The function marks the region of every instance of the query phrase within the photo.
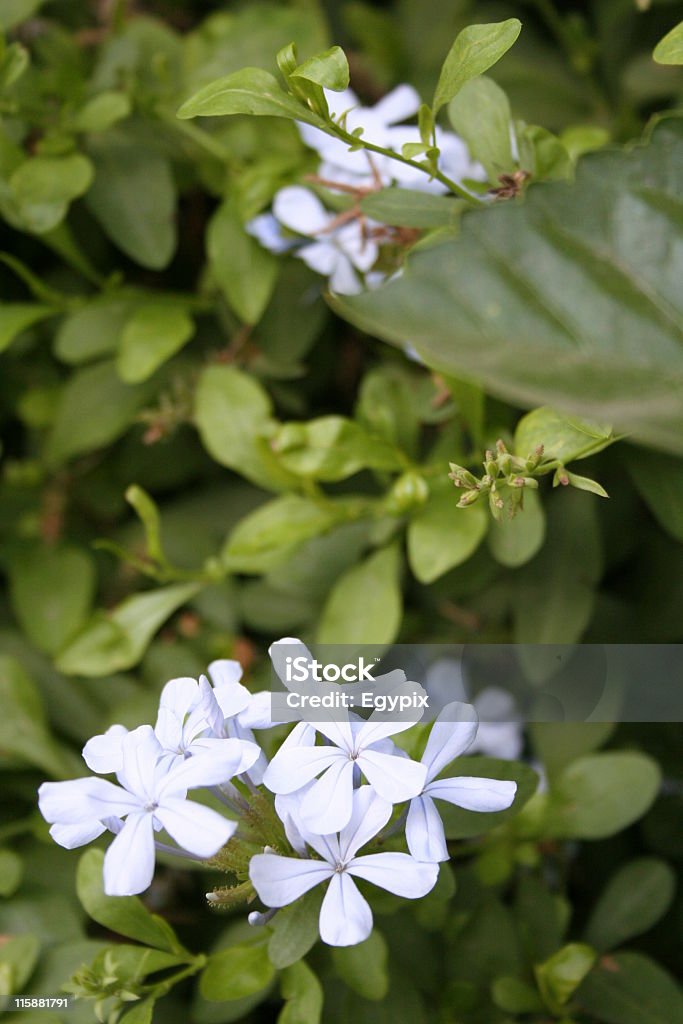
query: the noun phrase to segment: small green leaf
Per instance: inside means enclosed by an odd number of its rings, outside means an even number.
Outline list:
[[[116,364],[117,371],[124,383],[135,384],[147,380],[159,367],[184,346],[194,333],[194,322],[183,308],[167,304],[156,303],[144,306],[137,310],[126,324],[121,335]]]
[[[125,93],[113,91],[105,91],[86,102],[75,114],[73,124],[74,130],[87,133],[104,131],[130,115],[131,111],[131,100]]]
[[[665,914],[672,902],[676,888],[675,873],[665,861],[652,857],[640,857],[622,866],[611,878],[593,911],[586,927],[585,940],[601,952],[611,950],[634,937],[647,931]]]
[[[401,622],[402,612],[402,597],[399,582],[400,561],[398,547],[390,546],[376,552],[341,576],[327,598],[318,626],[317,637],[318,643],[361,644],[378,644],[389,643],[395,639]]]
[[[454,567],[463,563],[475,552],[486,534],[489,522],[485,508],[479,504],[463,510],[457,508],[457,494],[450,488],[433,490],[426,504],[416,512],[409,523],[407,536],[409,565],[416,578],[423,583],[430,583]]]
[[[469,26],[459,33],[443,65],[434,95],[433,108],[435,114],[444,105],[452,100],[466,82],[485,72],[500,59],[515,42],[521,31],[521,23],[516,17],[502,22]]]
[[[238,114],[257,116],[272,116],[301,121],[322,128],[326,121],[282,90],[274,76],[264,70],[256,68],[245,68],[206,85],[179,107],[178,118],[185,119],[201,116],[216,116]]]
[[[27,764],[39,768],[54,778],[60,779],[70,776],[78,759],[73,759],[53,740],[49,731],[41,696],[31,679],[18,661],[12,657],[0,655],[0,707],[2,711],[0,718],[0,749],[4,757],[23,765]]]
[[[271,298],[277,279],[279,263],[275,256],[260,245],[257,240],[247,233],[231,202],[224,202],[213,215],[207,230],[207,247],[211,269],[215,279],[231,307],[245,324],[255,324],[260,320]]]
[[[346,947],[332,947],[332,960],[337,974],[348,986],[364,998],[373,1001],[383,1000],[389,989],[388,962],[389,957],[386,941],[381,933],[375,928],[368,939],[355,945]]]
[[[390,187],[368,195],[361,200],[361,208],[366,215],[383,223],[395,226],[422,229],[436,228],[456,225],[467,204],[462,201],[415,190],[394,187]]]
[[[586,944],[578,943],[569,943],[543,963],[534,967],[534,971],[542,996],[552,1012],[561,1012],[560,1008],[566,1004],[593,966],[597,957],[596,951]]]
[[[55,315],[57,311],[48,306],[28,303],[9,303],[0,305],[0,352],[4,351],[14,340],[19,334],[34,324]]]
[[[609,496],[605,489],[596,481],[586,477],[575,474],[566,470],[557,470],[554,483],[557,487],[556,481],[564,484],[566,482],[571,486],[578,490],[589,492],[601,497],[608,498]]]
[[[25,205],[35,205],[67,203],[86,192],[93,180],[94,170],[91,160],[80,154],[73,154],[69,156],[60,157],[38,156],[28,159],[15,170],[10,179],[9,184],[20,204]]]
[[[284,561],[296,546],[311,538],[326,532],[336,523],[337,517],[333,506],[323,506],[297,495],[290,494],[272,500],[259,507],[240,521],[230,535],[222,554],[223,563],[230,571],[247,573],[267,571]]]
[[[544,1007],[535,988],[526,982],[510,976],[496,978],[492,986],[492,998],[496,1006],[507,1013],[519,1014],[534,1013],[542,1011]]]
[[[65,544],[54,546],[35,544],[20,549],[10,560],[10,596],[13,610],[26,634],[39,649],[53,655],[68,642],[86,621],[92,604],[95,585],[95,568],[91,557],[84,549]]]
[[[348,88],[350,78],[348,62],[344,52],[338,45],[333,47],[307,60],[290,73],[292,78],[301,78],[334,91],[342,91]]]
[[[480,76],[465,83],[449,106],[449,118],[455,130],[466,143],[472,157],[483,165],[492,184],[498,184],[500,174],[514,172],[515,166],[511,143],[511,113],[509,101],[504,91],[491,78]]]
[[[277,1024],[320,1024],[323,1004],[323,989],[315,974],[303,960],[290,966],[281,974],[281,993],[286,1002],[277,1019]]]
[[[106,675],[129,668],[140,660],[157,630],[174,612],[198,593],[202,585],[197,583],[182,583],[132,595],[108,613],[99,612],[60,654],[56,661],[56,668],[67,675],[80,675],[91,677]]]
[[[672,1024],[683,1019],[683,996],[677,984],[668,973],[647,957],[637,953],[619,953],[604,959],[589,975],[577,993],[577,1001],[583,1010],[606,1024]]]
[[[152,947],[172,953],[182,953],[183,949],[169,924],[160,917],[149,912],[136,896],[114,897],[105,895],[103,888],[103,868],[104,856],[101,850],[90,849],[81,856],[77,869],[76,884],[78,897],[87,914],[99,924],[112,931]]]
[[[212,954],[201,976],[199,986],[201,995],[206,999],[213,1002],[231,1001],[247,997],[267,987],[272,980],[275,970],[268,957],[267,946],[263,943],[235,945]]]
[[[620,751],[589,755],[572,762],[559,776],[550,792],[543,825],[544,834],[555,838],[600,839],[616,834],[640,818],[651,806],[659,790],[660,774],[657,764],[646,755],[634,752]]]
[[[111,297],[105,296],[94,299],[62,319],[54,341],[54,353],[58,359],[68,364],[77,365],[113,353],[117,347],[124,327],[138,306],[132,297]]]
[[[519,422],[515,431],[514,448],[516,454],[523,458],[532,454],[539,446],[543,446],[545,456],[566,463],[593,455],[612,444],[616,439],[610,425],[594,424],[572,417],[564,416],[549,407],[541,407],[525,415]]]
[[[319,927],[318,923],[322,894],[319,888],[308,893],[291,905],[282,909],[274,918],[271,926],[272,932],[268,945],[268,954],[274,967],[282,969],[294,964],[307,954],[317,941],[319,936]]]
[[[22,861],[18,854],[11,850],[7,849],[0,849],[0,897],[7,897],[12,896],[21,883],[24,871]]]
[[[683,64],[683,21],[671,29],[657,45],[653,53],[653,58],[657,63],[667,65],[679,65]]]
[[[542,503],[535,491],[531,490],[524,493],[524,507],[513,517],[503,516],[501,520],[493,522],[487,536],[487,543],[496,561],[509,568],[516,568],[530,561],[542,547],[546,534],[546,519]]]
[[[30,62],[29,52],[21,43],[15,42],[7,46],[0,60],[0,92],[12,86],[24,73],[28,67]]]
[[[36,966],[40,952],[40,939],[35,935],[27,933],[7,938],[0,947],[0,984],[2,988],[2,995],[8,995],[14,993],[22,993]],[[4,984],[6,978],[10,985]]]
[[[372,434],[353,421],[341,416],[329,415],[304,423],[285,424],[273,438],[271,444],[281,463],[287,470],[298,475],[328,482],[343,480],[365,468],[383,471],[402,469],[403,463],[400,454],[394,446],[383,438]]]

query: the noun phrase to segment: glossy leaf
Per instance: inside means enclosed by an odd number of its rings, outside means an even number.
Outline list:
[[[254,116],[272,116],[298,120],[319,127],[324,125],[324,120],[295,99],[284,92],[273,75],[259,68],[245,68],[207,85],[183,103],[177,115],[184,119],[202,116],[218,116],[236,114],[248,114]]]
[[[376,644],[389,643],[395,639],[400,624],[402,611],[402,598],[399,583],[400,562],[398,549],[392,546],[377,551],[358,565],[346,571],[334,586],[324,606],[318,626],[317,639],[319,643],[356,644]]]
[[[148,379],[159,367],[184,346],[194,333],[194,323],[186,311],[174,305],[156,303],[143,306],[135,312],[122,331],[116,362],[117,373],[125,383],[136,384]]]
[[[268,986],[274,975],[274,969],[268,957],[266,944],[251,944],[232,946],[212,954],[201,976],[199,985],[202,996],[209,1001],[218,1002],[241,999],[253,994]]]
[[[665,861],[652,857],[641,857],[626,863],[609,881],[591,915],[585,931],[585,940],[601,952],[616,948],[633,937],[647,931],[665,914],[673,899],[676,887],[675,873]]]
[[[466,82],[485,72],[499,60],[515,42],[521,31],[521,22],[515,17],[499,23],[472,25],[462,30],[458,35],[442,67],[434,95],[433,108],[435,113],[444,105],[453,99]]]
[[[334,91],[342,91],[349,86],[349,67],[345,52],[338,46],[334,46],[328,50],[309,59],[297,67],[291,74],[291,78],[301,78],[314,83],[324,88],[328,88]]]
[[[474,554],[487,532],[489,521],[485,507],[481,504],[465,509],[457,508],[457,492],[450,488],[434,489],[425,505],[412,517],[408,527],[408,558],[411,569],[418,580],[423,583],[430,583],[451,569],[461,564]]]

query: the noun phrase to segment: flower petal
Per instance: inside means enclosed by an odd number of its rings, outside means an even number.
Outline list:
[[[261,900],[269,907],[282,907],[293,902],[305,893],[334,874],[334,868],[326,862],[307,859],[299,859],[270,854],[256,854],[252,857],[249,866],[249,876]]]
[[[347,866],[348,872],[396,895],[412,899],[426,895],[436,884],[439,869],[437,864],[420,862],[407,854],[392,852],[385,852],[354,858]]]
[[[303,787],[336,761],[349,759],[344,752],[334,747],[313,746],[299,747],[287,747],[283,745],[271,761],[264,775],[264,783],[273,793],[291,793]]]
[[[88,777],[80,779],[51,783],[43,783],[38,790],[39,806],[42,815],[48,823],[69,824],[83,824],[101,820],[109,816],[121,816],[140,810],[140,801],[134,796],[106,779]]]
[[[319,919],[320,934],[323,941],[331,946],[348,946],[358,944],[369,937],[373,926],[373,918],[369,904],[359,891],[352,879],[346,872],[333,874],[321,907]]]
[[[130,732],[123,738],[122,749],[122,765],[117,777],[124,788],[138,797],[145,803],[150,801],[153,789],[156,764],[165,752],[150,725],[143,725]]]
[[[405,834],[410,854],[419,861],[436,862],[448,860],[449,856],[443,824],[433,801],[430,796],[423,795],[413,799],[410,804],[406,824]]]
[[[378,796],[371,786],[362,786],[353,792],[353,808],[351,818],[341,832],[339,839],[341,858],[345,861],[354,856],[359,849],[376,836],[389,820],[392,813],[392,804]]]
[[[516,782],[474,777],[459,777],[432,781],[425,789],[425,794],[429,794],[434,799],[440,799],[468,810],[483,812],[495,812],[507,809],[513,803],[517,787]]]
[[[356,762],[368,781],[382,798],[393,803],[404,801],[420,794],[424,786],[426,778],[426,766],[407,758],[395,756],[370,749],[362,750]]]
[[[283,225],[291,230],[304,235],[312,235],[326,228],[333,217],[325,208],[319,198],[309,189],[299,186],[290,186],[279,191],[276,195],[273,202],[273,212],[275,216]]]
[[[348,823],[352,813],[353,783],[353,772],[354,762],[343,754],[341,758],[337,759],[311,787],[301,802],[300,809],[301,818],[305,828],[316,834],[325,835],[339,831]]]
[[[191,801],[174,798],[168,798],[155,810],[154,815],[168,833],[178,844],[181,848],[202,858],[208,858],[216,854],[231,837],[237,829],[237,823],[226,818],[212,809]]]
[[[114,724],[104,734],[95,736],[88,740],[83,749],[82,756],[90,770],[98,773],[107,774],[119,771],[122,763],[122,741],[128,730],[122,725]]]
[[[403,84],[396,87],[379,101],[373,108],[373,114],[382,121],[385,126],[397,124],[417,114],[421,104],[420,96],[412,86]]]
[[[48,832],[56,843],[66,849],[73,849],[85,845],[101,835],[106,831],[106,826],[100,821],[79,824],[53,824]]]
[[[198,754],[173,767],[168,773],[157,781],[154,794],[156,800],[160,802],[166,796],[176,796],[190,789],[221,784],[230,780],[238,771],[243,770],[242,765],[248,762],[253,764],[261,752],[259,747],[246,741],[228,738],[219,741],[220,749],[212,747],[211,752]]]
[[[249,704],[239,715],[240,726],[250,729],[267,729],[278,723],[274,722],[272,715],[272,691],[264,690],[249,695]]]
[[[104,863],[104,890],[107,895],[114,896],[135,895],[148,888],[153,879],[155,854],[152,815],[146,812],[129,815],[124,827],[115,837],[105,854]]]
[[[459,702],[452,702],[444,707],[432,727],[421,762],[427,766],[427,778],[431,781],[449,764],[468,749],[476,735],[478,720],[476,712],[472,705]]]

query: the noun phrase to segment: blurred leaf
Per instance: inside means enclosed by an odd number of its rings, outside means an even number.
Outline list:
[[[507,52],[519,36],[522,25],[518,19],[512,18],[502,22],[468,26],[459,33],[442,67],[434,95],[433,108],[435,113],[445,104],[453,99],[466,82],[485,72]]]
[[[126,134],[119,128],[102,135],[90,138],[88,150],[95,165],[95,179],[86,199],[87,204],[111,240],[130,258],[144,267],[155,270],[164,268],[172,257],[176,247],[175,213],[176,191],[169,161],[150,147],[140,145],[135,136]]]
[[[571,906],[559,896],[554,894],[546,881],[537,875],[522,874],[518,882],[515,903],[515,917],[517,928],[529,959],[533,964],[546,960],[560,948],[565,935]]]
[[[86,362],[114,352],[117,347],[124,327],[137,307],[133,297],[110,297],[106,295],[95,298],[62,319],[54,341],[54,354],[64,362],[75,365]]]
[[[683,20],[672,29],[656,46],[653,54],[653,58],[658,64],[673,65],[679,65],[683,64]]]
[[[10,594],[13,610],[26,634],[40,650],[54,654],[77,632],[87,619],[93,600],[95,585],[95,568],[92,559],[86,551],[73,545],[50,546],[40,544],[20,548],[10,561]]]
[[[498,184],[500,174],[513,172],[516,164],[512,153],[511,136],[512,119],[509,101],[504,91],[491,79],[485,76],[479,76],[466,83],[449,105],[449,118],[457,134],[465,141],[472,157],[482,164],[491,183]]]
[[[276,257],[261,246],[245,229],[232,202],[224,202],[213,215],[207,229],[207,247],[210,266],[216,282],[234,311],[244,323],[252,325],[259,321],[273,293],[279,269],[279,263]]]
[[[544,1007],[535,988],[528,983],[517,978],[509,976],[505,976],[495,979],[492,988],[492,998],[497,1007],[507,1012],[516,1014],[543,1011]]]
[[[224,566],[233,572],[257,572],[267,570],[279,564],[301,543],[327,531],[335,524],[337,517],[333,505],[321,505],[305,498],[291,494],[268,501],[239,522],[230,535],[221,555]]]
[[[607,722],[582,722],[563,721],[559,722],[530,722],[529,730],[535,753],[542,762],[548,776],[552,779],[574,760],[592,752],[602,746],[614,731],[614,724]]]
[[[0,352],[4,351],[20,333],[39,321],[55,315],[57,311],[46,305],[13,303],[3,303],[0,307]]]
[[[318,643],[360,644],[367,643],[381,644],[393,642],[399,630],[402,613],[402,596],[399,584],[400,558],[397,546],[391,546],[375,552],[359,564],[346,571],[334,586],[323,608],[317,631]]]
[[[365,468],[377,470],[396,470],[402,468],[403,461],[397,449],[381,437],[374,436],[358,424],[341,416],[329,415],[303,423],[284,424],[273,437],[272,446],[283,466],[292,473],[318,480],[332,482],[344,479]]]
[[[278,911],[271,925],[272,932],[268,945],[268,954],[274,967],[280,969],[287,968],[303,958],[315,944],[320,936],[318,923],[322,894],[318,888],[306,894],[294,903]]]
[[[73,766],[71,756],[61,750],[49,733],[41,698],[35,686],[18,661],[8,656],[0,655],[0,705],[2,712],[0,719],[0,755],[40,768],[54,778],[60,779],[68,776]]]
[[[206,1000],[220,1002],[241,999],[265,988],[269,985],[274,975],[274,969],[268,957],[267,946],[262,943],[236,945],[212,954],[200,978],[199,987],[202,995]]]
[[[326,51],[306,60],[292,72],[291,77],[304,79],[334,91],[342,91],[349,87],[349,67],[345,52],[338,46],[334,46]]]
[[[672,116],[661,120],[645,145],[590,154],[580,162],[575,185],[549,184],[529,189],[524,204],[500,203],[465,215],[458,238],[412,256],[405,274],[377,290],[332,301],[335,309],[369,332],[403,345],[408,338],[428,365],[445,373],[473,375],[497,394],[522,405],[547,404],[583,417],[609,421],[654,446],[683,453],[683,344],[680,278],[675,241],[678,229],[673,211],[682,182],[683,120]],[[643,360],[642,337],[648,336],[647,360]],[[662,244],[654,247],[646,241],[656,236]]]
[[[112,931],[145,944],[174,954],[184,952],[172,928],[160,917],[149,912],[136,896],[112,897],[105,895],[103,888],[103,868],[104,856],[101,850],[90,849],[81,856],[78,867],[76,881],[78,897],[89,916],[99,924]]]
[[[678,542],[683,543],[683,460],[636,449],[628,449],[626,455],[627,465],[636,486],[641,496],[662,528]]]
[[[29,52],[21,43],[15,42],[8,45],[0,57],[0,92],[12,86],[24,73],[28,67],[30,62]]]
[[[545,456],[558,460],[563,464],[595,454],[607,447],[615,440],[613,432],[609,426],[589,423],[574,417],[565,417],[548,407],[541,407],[527,414],[519,421],[515,432],[514,447],[515,453],[523,458],[533,454],[539,446],[543,446]]]
[[[349,987],[366,999],[374,1001],[382,1000],[387,994],[389,987],[389,978],[387,970],[388,960],[388,948],[383,935],[375,928],[367,940],[352,946],[332,948],[332,960],[336,972]]]
[[[274,116],[300,121],[319,127],[325,124],[324,119],[283,91],[272,74],[257,68],[245,68],[207,85],[186,101],[177,112],[181,119],[203,116],[217,116],[235,114],[248,114],[254,116]]]
[[[21,883],[23,872],[23,864],[21,858],[14,851],[7,849],[0,849],[0,897],[8,897],[12,896]]]
[[[575,760],[561,773],[550,793],[543,826],[544,833],[556,838],[599,839],[613,835],[629,826],[646,812],[656,797],[660,782],[660,774],[657,764],[646,755],[634,752],[620,751],[589,755]]]
[[[30,17],[44,4],[45,0],[4,0],[0,14],[0,28],[5,29],[11,28]]]
[[[131,101],[125,93],[113,91],[104,91],[88,100],[77,112],[73,121],[74,128],[78,131],[90,133],[104,131],[111,127],[119,121],[128,117],[131,111]]]
[[[23,934],[15,937],[8,937],[0,946],[0,985],[2,989],[2,995],[17,994],[22,993],[37,963],[40,950],[40,941],[37,936],[30,934]]]
[[[400,227],[423,229],[443,227],[457,224],[466,204],[458,200],[425,192],[395,187],[389,187],[368,195],[361,199],[360,207],[366,215],[383,223]]]
[[[59,653],[55,666],[66,675],[101,676],[132,667],[140,660],[157,630],[174,612],[199,592],[201,583],[182,583],[131,595],[110,612],[98,612],[79,634]]]
[[[546,519],[543,505],[536,492],[531,490],[524,493],[524,507],[513,517],[505,516],[500,520],[492,523],[487,535],[487,542],[490,550],[497,562],[509,568],[516,568],[530,561],[538,552],[543,545],[546,537]]]
[[[67,203],[86,192],[92,182],[94,174],[91,162],[81,153],[62,157],[36,156],[28,159],[17,168],[12,175],[9,183],[17,199],[21,204],[32,205]]]
[[[433,489],[425,505],[412,516],[407,531],[408,559],[412,572],[421,583],[429,584],[456,566],[461,564],[474,554],[486,534],[489,523],[487,512],[481,504],[465,509],[457,509],[457,495],[451,487],[447,489]]]
[[[569,943],[543,963],[535,966],[534,971],[541,993],[548,1007],[556,1013],[561,1012],[561,1007],[565,1005],[591,969],[595,962],[597,955],[594,949],[582,943]]]
[[[116,364],[118,374],[125,383],[134,384],[147,380],[159,367],[184,346],[194,333],[194,322],[184,309],[168,304],[157,303],[141,306],[126,323],[121,335]]]
[[[286,1002],[277,1019],[277,1024],[320,1024],[323,1004],[323,990],[316,976],[304,960],[287,967],[281,976],[281,993]]]
[[[603,959],[588,977],[577,993],[578,1002],[584,1010],[606,1024],[669,1024],[683,1018],[683,997],[679,988],[669,974],[647,957],[637,953],[620,953]]]
[[[112,361],[104,361],[78,370],[72,374],[63,388],[54,422],[46,443],[45,456],[50,466],[57,466],[78,455],[93,451],[111,443],[127,430],[135,416],[150,394],[149,389],[143,386],[130,386],[121,382]]]
[[[591,915],[585,930],[585,940],[601,952],[613,949],[635,936],[647,931],[666,913],[674,897],[676,886],[676,877],[670,866],[665,861],[652,857],[641,857],[624,864],[610,879]]]

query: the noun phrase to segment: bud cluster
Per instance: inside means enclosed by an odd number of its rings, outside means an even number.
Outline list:
[[[502,440],[497,440],[495,452],[487,449],[483,465],[485,474],[479,479],[472,472],[454,463],[450,463],[449,478],[453,480],[455,487],[464,491],[458,502],[458,507],[464,508],[474,504],[487,495],[492,516],[497,520],[501,519],[505,510],[511,519],[522,507],[525,488],[538,489],[538,483],[534,475],[542,464],[544,450],[542,444],[525,459],[510,453]]]

